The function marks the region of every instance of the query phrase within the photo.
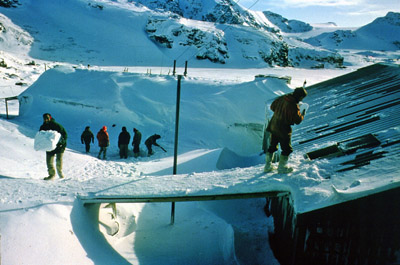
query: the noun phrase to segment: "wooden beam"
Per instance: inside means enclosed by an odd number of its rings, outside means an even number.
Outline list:
[[[5,100],[6,114],[6,118],[9,119],[8,106],[8,101],[11,100],[18,100],[18,97],[16,96],[12,96],[14,97],[10,97],[0,98]]]
[[[267,192],[246,193],[226,194],[202,195],[176,196],[164,196],[166,197],[158,196],[121,196],[115,195],[90,197],[92,196],[78,196],[84,205],[87,204],[114,203],[133,203],[166,202],[178,202],[201,201],[226,200],[237,199],[259,198],[274,197],[278,197],[290,194],[290,192],[286,191],[271,191]]]

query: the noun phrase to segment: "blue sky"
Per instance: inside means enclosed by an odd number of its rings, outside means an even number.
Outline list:
[[[258,11],[271,11],[281,15],[288,19],[294,19],[309,23],[316,23],[335,22],[338,26],[349,27],[358,27],[363,26],[373,21],[375,18],[385,16],[389,11],[400,12],[400,0],[234,0],[243,7]]]

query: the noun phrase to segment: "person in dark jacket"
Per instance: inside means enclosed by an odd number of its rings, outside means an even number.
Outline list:
[[[302,87],[298,87],[292,93],[281,96],[274,100],[270,108],[274,113],[268,125],[267,129],[271,134],[270,145],[266,154],[266,163],[264,168],[264,172],[269,172],[273,170],[273,168],[271,164],[274,158],[274,154],[278,149],[278,143],[280,146],[282,151],[279,160],[278,173],[288,173],[293,171],[293,168],[287,166],[288,158],[293,151],[291,144],[291,140],[292,130],[291,126],[295,124],[299,124],[303,121],[305,113],[300,113],[299,102],[303,100],[307,96],[307,91]]]
[[[65,178],[62,172],[63,162],[63,154],[65,150],[67,143],[67,133],[63,126],[56,122],[54,118],[48,112],[43,115],[43,123],[40,127],[39,131],[57,131],[61,136],[54,150],[46,152],[46,161],[48,172],[48,177],[44,178],[44,180],[50,180],[54,179],[55,175],[55,171],[57,170],[57,173],[60,178]],[[56,155],[56,170],[54,168],[54,158]]]
[[[145,144],[148,150],[148,156],[150,156],[154,153],[152,149],[152,145],[160,147],[165,153],[167,151],[156,142],[156,141],[161,138],[161,136],[157,134],[155,134],[146,139]]]
[[[105,126],[103,126],[99,131],[97,134],[98,146],[99,144],[100,150],[98,156],[99,160],[101,158],[101,154],[103,154],[103,159],[106,159],[107,148],[109,145],[109,135],[107,131],[107,127]]]
[[[119,135],[118,142],[118,146],[120,150],[119,155],[120,153],[120,158],[127,158],[128,156],[128,146],[130,141],[130,137],[131,137],[125,126],[121,128],[123,129]]]
[[[133,129],[134,133],[133,142],[132,141],[134,157],[137,158],[139,156],[140,150],[140,146],[142,135],[140,131],[135,128]]]
[[[87,126],[84,131],[81,135],[81,143],[86,145],[85,146],[86,153],[89,153],[90,151],[90,143],[94,143],[94,135],[90,129],[90,128],[91,127]]]

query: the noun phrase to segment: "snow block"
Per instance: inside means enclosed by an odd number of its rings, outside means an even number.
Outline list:
[[[56,131],[55,131],[49,130],[51,131],[40,131],[35,135],[34,144],[34,149],[37,151],[51,151],[55,149],[61,137],[61,134]]]

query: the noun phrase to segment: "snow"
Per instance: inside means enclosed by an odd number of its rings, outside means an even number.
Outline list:
[[[55,149],[59,140],[61,136],[60,133],[50,130],[48,131],[40,131],[35,135],[34,144],[34,150],[37,151],[51,151]]]
[[[170,204],[166,203],[142,204],[117,204],[119,231],[115,236],[108,235],[115,225],[107,208],[101,208],[100,219],[104,223],[101,227],[107,241],[98,233],[96,219],[76,198],[84,197],[118,195],[129,196],[172,196],[274,191],[288,191],[292,193],[296,210],[300,212],[342,201],[349,196],[332,189],[332,185],[342,188],[347,186],[357,192],[374,192],[375,188],[387,189],[398,185],[399,180],[362,180],[359,185],[354,185],[360,176],[346,174],[346,180],[337,177],[334,182],[325,179],[334,170],[327,160],[310,162],[304,159],[301,153],[295,152],[290,163],[296,168],[296,173],[287,176],[278,174],[262,175],[264,157],[257,154],[261,149],[260,135],[241,127],[225,128],[236,121],[263,123],[265,101],[290,90],[284,82],[275,78],[230,82],[194,77],[183,79],[178,165],[178,175],[172,175],[176,78],[166,76],[64,68],[56,68],[45,73],[30,87],[20,95],[31,99],[22,104],[20,116],[11,120],[0,120],[0,136],[2,140],[1,197],[2,260],[5,264],[14,263],[45,264],[64,263],[71,255],[73,264],[111,264],[119,259],[110,245],[131,263],[196,264],[213,262],[220,263],[238,263],[242,260],[255,264],[262,256],[264,264],[277,264],[268,245],[268,232],[272,229],[271,221],[263,213],[264,199],[239,200],[215,202],[193,202],[177,203],[175,225],[169,225]],[[34,137],[42,121],[41,116],[46,111],[52,113],[53,117],[66,128],[69,138],[67,149],[64,155],[64,173],[67,179],[47,182],[41,179],[46,176],[45,153],[33,151]],[[154,157],[119,159],[116,143],[122,125],[127,125],[130,132],[134,126],[142,128],[144,138],[155,132],[162,132],[159,144],[167,149],[167,154],[156,148]],[[108,125],[110,136],[109,160],[105,161],[96,159],[98,148],[94,145],[90,154],[84,154],[84,147],[80,142],[80,134],[88,123],[95,132],[104,124]],[[248,244],[255,247],[254,252],[244,251]],[[56,80],[58,84],[57,90],[49,85]],[[73,80],[85,80],[81,86]],[[24,257],[16,253],[29,252]],[[250,92],[241,94],[246,89]]]
[[[294,152],[289,163],[295,168],[295,173],[287,175],[275,174],[262,175],[264,156],[260,156],[262,136],[258,128],[264,124],[266,102],[303,84],[306,78],[308,86],[348,72],[357,68],[316,70],[289,68],[244,68],[239,62],[230,68],[189,68],[188,75],[182,81],[177,175],[172,175],[177,78],[170,75],[170,67],[157,66],[163,53],[148,53],[144,34],[142,13],[149,12],[145,8],[121,2],[106,11],[113,13],[113,27],[101,29],[110,33],[107,38],[94,32],[87,32],[84,26],[80,32],[74,30],[86,22],[94,23],[93,17],[83,22],[81,18],[98,10],[81,1],[76,1],[87,8],[87,14],[65,0],[42,3],[26,1],[31,14],[40,15],[46,13],[45,21],[36,21],[42,43],[57,43],[58,45],[39,48],[30,34],[4,18],[2,22],[22,33],[20,45],[13,45],[13,38],[4,42],[0,55],[9,63],[9,68],[0,70],[10,78],[5,78],[0,97],[20,95],[21,105],[10,102],[10,112],[19,116],[9,120],[0,119],[0,202],[1,263],[9,264],[278,264],[268,244],[268,232],[273,231],[273,219],[266,217],[263,211],[265,199],[254,199],[202,202],[184,202],[176,204],[175,225],[170,225],[170,203],[145,203],[117,204],[117,216],[108,205],[102,205],[99,214],[94,207],[84,207],[79,198],[114,195],[125,196],[174,196],[276,191],[291,191],[296,211],[302,212],[332,204],[351,198],[398,186],[400,180],[397,176],[386,180],[362,178],[365,172],[379,172],[382,168],[373,163],[365,169],[336,178],[327,179],[335,169],[327,160],[307,161],[300,152]],[[68,142],[64,157],[64,180],[43,181],[47,175],[45,151],[34,151],[35,138],[45,112],[49,112],[68,132]],[[156,147],[154,156],[122,159],[118,155],[117,138],[122,126],[126,126],[133,137],[132,127],[139,128],[143,135],[141,148],[147,136],[158,133],[163,137],[157,142],[166,149],[166,154]],[[97,160],[98,144],[92,145],[90,153],[86,155],[79,136],[88,124],[95,134],[105,124],[109,129],[111,144],[108,151],[109,160]],[[133,35],[138,39],[136,48],[115,45],[111,38],[127,38]],[[292,76],[291,85],[278,78],[253,78],[258,75]],[[143,62],[133,66],[129,64],[130,58],[138,56],[133,50],[143,55]],[[85,61],[92,52],[94,64],[88,68]],[[90,42],[95,42],[97,50],[87,51]],[[16,80],[26,82],[25,86],[14,86]],[[25,17],[19,17],[23,24],[33,21]],[[118,27],[122,24],[135,24],[135,27]],[[393,161],[386,166],[389,171],[397,161]],[[26,65],[34,59],[36,65]],[[5,108],[0,105],[2,115]],[[98,1],[111,5],[108,1]],[[72,64],[81,61],[80,65]]]
[[[366,25],[355,30],[347,29],[341,29],[328,33],[324,33],[310,38],[304,41],[319,47],[322,43],[322,47],[333,49],[353,49],[357,47],[362,50],[374,50],[395,51],[399,51],[398,42],[400,31],[399,23],[400,17],[400,13],[389,12],[385,17],[378,18],[369,24]]]

